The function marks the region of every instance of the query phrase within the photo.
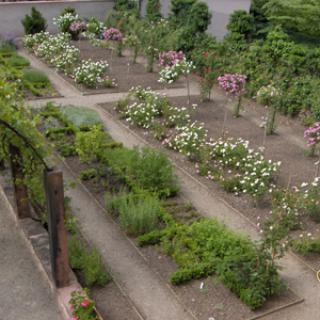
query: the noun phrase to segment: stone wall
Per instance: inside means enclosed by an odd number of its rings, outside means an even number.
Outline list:
[[[107,12],[111,10],[114,4],[114,0],[71,0],[65,1],[37,1],[15,2],[0,2],[0,35],[3,34],[10,33],[20,36],[24,34],[24,30],[21,21],[25,15],[30,13],[32,5],[40,11],[47,21],[48,25],[48,32],[55,32],[56,28],[52,22],[53,17],[56,17],[65,7],[70,6],[75,8],[78,14],[82,17],[89,17],[94,16],[102,20],[105,19]]]

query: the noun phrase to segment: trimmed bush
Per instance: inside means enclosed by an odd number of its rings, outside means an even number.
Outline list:
[[[34,7],[32,7],[31,10],[31,15],[26,15],[22,21],[22,24],[24,28],[25,34],[35,34],[46,30],[47,26],[46,21],[40,12]]]

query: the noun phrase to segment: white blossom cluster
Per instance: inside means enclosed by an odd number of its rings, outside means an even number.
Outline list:
[[[60,31],[64,31],[71,23],[79,20],[79,16],[71,13],[66,13],[57,17],[53,18],[53,24],[57,26]]]
[[[97,61],[95,62],[89,59],[90,60],[84,60],[74,71],[74,78],[77,83],[82,84],[86,86],[91,88],[95,88],[102,84],[106,80],[104,76],[108,67],[108,63],[105,61]]]
[[[195,68],[195,67],[192,61],[188,61],[185,59],[177,61],[173,66],[167,66],[160,70],[159,74],[161,79],[157,80],[161,83],[166,83],[171,84],[176,81],[177,81],[179,77],[183,75],[185,76],[190,74]]]
[[[234,193],[238,194],[243,193],[248,193],[254,196],[260,196],[264,194],[268,191],[272,191],[273,187],[272,180],[274,175],[278,170],[282,162],[274,162],[270,160],[267,161],[260,152],[255,152],[253,149],[249,148],[249,142],[240,138],[235,140],[233,139],[220,139],[216,141],[211,140],[208,144],[210,148],[210,154],[215,166],[222,170],[228,170],[231,174],[233,168],[236,172],[236,176],[239,183],[234,185]]]
[[[164,141],[164,144],[167,144],[171,148],[189,157],[194,155],[198,153],[201,147],[205,144],[207,136],[207,131],[204,127],[203,123],[199,123],[196,121],[190,122],[186,125],[181,127],[176,127],[176,134],[172,137]]]

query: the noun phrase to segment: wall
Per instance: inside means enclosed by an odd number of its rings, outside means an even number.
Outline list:
[[[25,33],[21,24],[21,20],[25,15],[30,13],[32,5],[40,11],[47,21],[48,25],[48,32],[55,32],[56,28],[52,23],[52,19],[58,15],[65,7],[70,6],[75,8],[78,14],[82,17],[88,17],[95,16],[100,19],[104,20],[108,11],[112,9],[115,0],[70,0],[66,1],[40,1],[34,2],[30,1],[26,2],[6,2],[0,3],[0,34],[13,33],[17,36],[21,36]]]
[[[229,17],[232,12],[240,9],[249,11],[251,0],[201,0],[207,3],[212,13],[212,20],[211,24],[208,29],[209,32],[214,35],[217,39],[221,40],[223,38],[227,31],[226,27],[229,21]],[[167,16],[170,9],[170,0],[161,0],[162,9],[162,13]],[[145,5],[147,0],[143,0],[142,13],[146,12],[145,11]]]

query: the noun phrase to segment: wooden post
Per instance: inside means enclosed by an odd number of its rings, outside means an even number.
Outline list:
[[[68,259],[67,236],[64,224],[64,199],[63,176],[61,171],[54,170],[50,171],[45,170],[44,175],[44,182],[46,193],[48,217],[50,248],[50,253],[52,272],[55,283],[58,288],[64,287],[69,284],[69,266]]]
[[[17,210],[17,214],[19,219],[31,217],[31,213],[26,184],[25,186],[24,181],[24,176],[22,164],[22,158],[20,150],[16,146],[10,145],[9,150],[10,156],[11,170],[14,188],[14,193]]]

